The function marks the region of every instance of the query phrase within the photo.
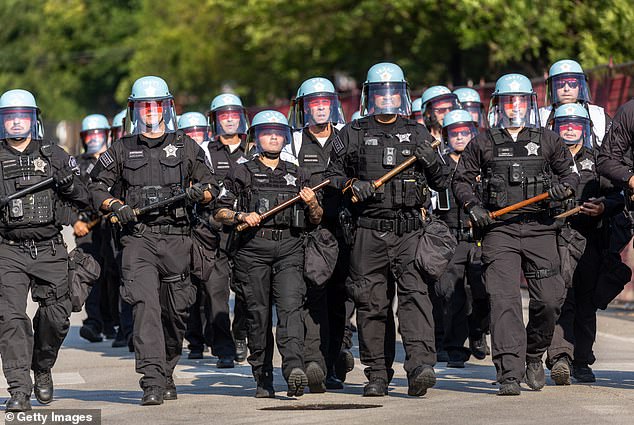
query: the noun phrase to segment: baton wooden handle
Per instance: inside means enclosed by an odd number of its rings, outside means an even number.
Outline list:
[[[375,190],[379,188],[386,183],[399,174],[407,168],[414,164],[417,160],[417,156],[411,156],[406,160],[387,173],[372,182],[372,186],[373,186]],[[437,140],[430,144],[433,149],[437,149],[441,143],[441,142]],[[350,200],[354,203],[360,202],[357,196],[353,194]]]
[[[490,217],[494,219],[508,213],[524,207],[544,200],[548,198],[549,194],[546,192],[541,194],[525,200],[498,210],[490,212]]]
[[[120,221],[115,213],[112,213],[108,214],[108,215],[110,223],[115,224],[116,224]],[[133,208],[135,209],[132,209],[135,215],[136,216],[140,214],[140,210],[137,208]]]
[[[296,196],[280,204],[261,214],[260,215],[262,221],[274,215],[297,202],[302,199],[300,195],[296,195]],[[326,186],[330,183],[330,179],[326,179],[310,189],[315,192],[321,189]],[[242,223],[236,226],[236,231],[240,232],[250,227],[247,223]]]

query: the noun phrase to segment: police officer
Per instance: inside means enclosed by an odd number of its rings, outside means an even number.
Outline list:
[[[0,317],[0,351],[4,372],[11,396],[6,405],[6,411],[31,411],[30,396],[33,388],[30,373],[33,369],[35,380],[34,394],[40,403],[47,404],[53,400],[53,385],[51,370],[70,326],[71,303],[69,295],[67,250],[60,233],[62,223],[56,213],[62,201],[71,201],[81,209],[89,204],[88,192],[80,179],[75,179],[76,161],[57,146],[44,141],[44,137],[40,111],[32,94],[26,90],[16,89],[5,92],[0,98],[0,161],[2,184],[0,188],[2,210],[0,216],[0,300],[2,313]],[[8,196],[44,181],[51,177],[53,182],[18,198],[7,200]],[[29,289],[32,298],[39,306],[32,323],[26,312]]]
[[[109,340],[115,337],[114,322],[117,316],[113,316],[114,311],[111,307],[118,309],[117,298],[111,301],[107,289],[105,276],[103,272],[93,285],[85,305],[87,315],[79,332],[81,337],[91,342],[99,342],[103,340],[102,331]],[[110,138],[110,126],[106,117],[100,114],[92,114],[87,116],[82,120],[80,138],[84,152],[76,158],[80,173],[80,177],[87,185],[89,181],[89,174],[97,161],[100,154],[107,149]],[[73,226],[77,246],[87,253],[95,258],[100,265],[104,264],[103,248],[105,232],[110,230],[106,227],[102,228],[101,219],[99,211],[89,208],[80,212]]]
[[[485,307],[488,303],[480,274],[480,248],[475,242],[469,224],[468,219],[448,188],[438,194],[434,211],[450,228],[459,242],[454,255],[446,270],[435,286],[442,310],[443,337],[442,341],[437,341],[437,346],[441,345],[448,354],[447,367],[463,368],[471,353],[463,346],[470,334],[469,312],[473,316],[474,326],[474,337],[470,340],[473,353],[477,358],[482,359],[486,356],[485,335],[485,328],[482,324],[488,316],[488,311]],[[453,110],[446,114],[443,121],[443,138],[450,151],[443,156],[445,172],[451,179],[461,155],[470,140],[477,135],[478,130],[471,114],[465,110]]]
[[[122,298],[133,305],[134,319],[133,334],[137,372],[143,375],[139,382],[144,392],[141,405],[155,405],[178,398],[172,375],[180,356],[188,309],[194,301],[196,292],[189,275],[191,250],[190,227],[185,209],[186,203],[207,203],[218,190],[201,148],[185,134],[177,130],[173,98],[165,81],[156,76],[145,76],[134,82],[128,102],[126,121],[126,135],[101,155],[91,174],[94,207],[112,213],[123,227],[121,239]],[[187,198],[137,216],[134,209],[164,201],[184,193]],[[123,183],[120,198],[114,197],[107,189],[119,182]]]
[[[460,109],[460,104],[456,95],[450,91],[446,86],[432,86],[424,91],[421,98],[422,103],[421,108],[424,124],[435,140],[442,141],[442,125],[444,117],[450,110]]]
[[[605,251],[609,248],[606,246],[608,222],[604,219],[616,213],[619,207],[623,208],[623,200],[619,189],[615,189],[606,179],[599,176],[596,167],[596,152],[588,147],[593,145],[585,141],[592,138],[591,122],[587,111],[581,104],[569,103],[558,107],[554,113],[553,130],[558,133],[568,146],[573,156],[575,171],[581,175],[581,182],[577,191],[577,198],[582,207],[580,213],[568,219],[570,226],[581,234],[586,240],[585,250],[577,266],[572,282],[565,282],[570,285],[548,352],[547,364],[551,369],[551,377],[557,385],[570,385],[571,373],[578,382],[595,382],[595,377],[590,366],[595,360],[592,349],[596,335],[596,309],[594,297]],[[596,200],[603,195],[603,200]]]
[[[304,254],[302,233],[307,224],[318,225],[324,213],[313,191],[308,187],[310,175],[291,163],[280,160],[280,153],[285,144],[291,143],[291,132],[286,118],[278,111],[262,111],[255,116],[249,131],[249,139],[255,143],[259,155],[252,160],[236,166],[225,180],[225,191],[217,202],[216,219],[227,225],[245,223],[252,227],[239,235],[235,257],[234,277],[243,292],[248,309],[248,342],[250,354],[248,359],[257,384],[256,397],[274,398],[272,352],[268,350],[272,303],[275,304],[278,320],[276,331],[276,342],[282,357],[282,373],[288,384],[288,396],[302,396],[308,381],[304,371],[303,340],[304,335],[301,312],[306,290],[303,276]],[[262,222],[260,214],[299,193],[303,202],[286,209]]]
[[[211,299],[216,298],[215,305],[216,310],[222,319],[218,321],[215,328],[216,332],[225,342],[226,351],[230,351],[237,362],[245,362],[248,353],[247,342],[247,316],[244,298],[235,280],[231,279],[231,266],[230,259],[227,254],[227,247],[232,226],[223,226],[213,220],[212,216],[203,211],[203,216],[207,217],[206,222],[216,227],[215,235],[220,238],[217,242],[219,250],[216,254],[216,258],[211,278],[215,289],[210,293]],[[213,169],[221,185],[231,169],[238,164],[245,163],[251,156],[250,149],[247,145],[246,135],[249,124],[247,114],[239,97],[233,94],[225,93],[217,96],[212,100],[208,114],[208,118],[213,138],[207,149]],[[231,333],[227,333],[229,322],[228,316],[229,312],[228,302],[229,296],[228,288],[230,284],[235,294],[233,323],[231,323]],[[272,330],[269,330],[270,340],[273,341]],[[275,349],[271,343],[270,350]]]
[[[234,368],[235,345],[230,330],[229,305],[229,277],[230,271],[226,255],[218,254],[220,243],[219,226],[213,227],[208,220],[211,214],[211,210],[206,211],[204,206],[197,205],[193,211],[197,222],[193,229],[195,248],[201,250],[201,260],[212,259],[208,266],[210,273],[203,273],[199,276],[194,275],[193,280],[198,289],[197,300],[192,307],[186,338],[190,341],[190,349],[189,358],[202,358],[205,340],[210,347],[213,355],[219,357],[216,366],[220,368]],[[208,159],[213,166],[209,149],[209,140],[210,128],[206,117],[199,113],[190,112],[182,115],[179,121],[179,127],[202,147]],[[201,272],[206,269],[203,263]]]
[[[455,89],[453,93],[458,97],[459,103],[460,101],[461,108],[469,112],[473,116],[473,121],[477,123],[478,128],[482,129],[486,128],[486,120],[484,106],[481,101],[479,93],[475,90],[469,87]]]
[[[346,289],[356,303],[361,362],[367,366],[365,372],[369,382],[364,389],[364,396],[384,396],[393,374],[392,366],[395,353],[395,336],[394,319],[391,305],[397,287],[399,327],[406,353],[405,368],[409,381],[408,395],[422,396],[436,381],[433,367],[435,360],[432,309],[425,283],[414,265],[414,256],[422,225],[421,209],[428,195],[427,180],[435,190],[442,190],[445,181],[437,155],[429,143],[434,140],[424,127],[408,118],[411,114],[411,105],[407,83],[400,67],[392,63],[379,63],[370,68],[363,86],[361,104],[363,117],[345,126],[335,140],[326,177],[332,179],[334,186],[352,193],[361,201],[352,209],[356,221],[356,235],[350,257],[351,267]],[[377,190],[371,182],[413,155],[418,158],[417,163]]]
[[[492,353],[500,388],[497,395],[520,395],[520,382],[525,375],[530,389],[539,390],[545,385],[545,376],[541,358],[549,345],[565,294],[564,282],[559,272],[560,265],[556,241],[557,223],[549,213],[547,203],[533,204],[502,216],[498,222],[490,217],[490,210],[502,208],[547,191],[551,200],[558,201],[571,197],[578,182],[578,175],[571,170],[572,159],[569,151],[557,134],[540,128],[537,104],[530,80],[521,74],[507,74],[498,79],[489,110],[490,129],[480,134],[469,143],[461,156],[453,181],[453,189],[456,199],[468,214],[473,225],[484,232],[482,246],[483,278],[490,298]],[[528,326],[524,329],[519,283],[522,270],[528,282],[530,301]],[[474,192],[474,184],[479,174],[482,182],[482,200]],[[559,179],[559,183],[553,183],[546,170],[551,170]]]
[[[591,103],[591,98],[586,76],[580,64],[573,60],[564,59],[554,63],[550,68],[547,80],[546,106],[539,108],[541,125],[551,128],[555,109],[559,106],[566,104],[579,103],[589,112],[593,137],[586,141],[588,149],[600,146],[611,121],[609,116],[602,107]]]
[[[345,242],[337,220],[342,204],[341,192],[327,186],[323,192],[323,203],[324,215],[320,224],[338,238],[340,257],[332,277],[322,286],[307,286],[307,299],[303,314],[306,331],[304,343],[306,372],[311,393],[324,392],[325,388],[332,389],[343,389],[342,383],[335,375],[335,362],[339,358],[346,318],[345,313],[345,283],[348,267],[347,254],[349,250]],[[323,181],[332,148],[332,142],[345,121],[341,113],[340,103],[334,86],[327,78],[315,77],[304,81],[298,89],[294,105],[296,110],[294,114],[298,130],[293,133],[293,143],[285,148],[285,154],[300,167],[310,173],[310,187],[314,186]]]

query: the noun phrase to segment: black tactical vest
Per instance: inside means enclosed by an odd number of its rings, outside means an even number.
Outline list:
[[[577,188],[576,194],[577,194],[576,198],[582,201],[586,201],[590,198],[595,197],[599,197],[601,194],[600,181],[599,176],[596,170],[596,161],[594,151],[582,147],[580,152],[575,156],[574,161],[576,168],[576,170],[580,176],[580,182]]]
[[[248,157],[243,148],[243,146],[238,147],[232,154],[227,147],[223,145],[219,148],[217,144],[221,144],[221,141],[212,141],[207,146],[210,155],[212,168],[213,172],[218,178],[220,184],[222,184],[222,179],[229,173],[230,169],[238,163],[244,163],[248,161]]]
[[[438,196],[435,212],[439,218],[445,222],[451,229],[461,229],[467,226],[465,220],[468,217],[464,214],[460,205],[455,198],[451,189],[447,189],[437,194]],[[443,156],[447,168],[446,172],[450,181],[455,171],[456,163],[448,154]]]
[[[297,168],[294,164],[281,161],[285,166],[286,173],[269,173],[261,170],[255,159],[245,164],[251,175],[251,185],[243,205],[247,205],[247,211],[253,211],[261,214],[297,195],[301,188]],[[302,228],[306,227],[304,210],[302,202],[298,202],[294,206],[287,208],[262,224],[263,227],[287,228],[289,227]]]
[[[186,175],[184,155],[185,148],[182,131],[178,131],[175,137],[169,134],[165,136],[170,142],[162,148],[151,148],[143,144],[129,144],[124,138],[122,165],[123,195],[126,203],[133,208],[139,208],[170,198],[183,192],[186,182]],[[186,219],[186,212],[181,203],[176,205],[152,211],[144,216],[151,217],[168,214],[174,218],[179,219]]]
[[[541,136],[544,129],[528,128],[528,140],[525,140],[526,133],[518,135],[518,140],[514,142],[504,129],[490,129],[488,133],[492,141],[493,156],[491,160],[483,171],[482,181],[483,187],[483,203],[489,209],[499,209],[535,196],[548,190],[551,186],[551,175],[550,168],[542,156]],[[523,212],[535,212],[543,209],[544,203],[531,205],[522,209]]]
[[[2,170],[3,188],[5,195],[10,195],[20,190],[27,188],[52,176],[53,172],[51,164],[52,149],[50,145],[42,145],[38,151],[27,154],[14,154],[7,149],[0,149],[0,162]],[[2,220],[6,227],[13,228],[21,228],[48,224],[55,222],[55,209],[56,195],[51,187],[27,195],[9,202],[2,214]]]
[[[367,119],[360,121],[362,137],[359,141],[358,169],[357,174],[359,179],[372,181],[382,176],[396,166],[403,162],[414,154],[416,144],[413,138],[416,133],[416,124],[407,122],[399,128],[398,133],[390,134],[385,132],[380,128],[369,128]],[[424,173],[416,171],[415,166],[411,166],[377,190],[373,198],[369,199],[366,203],[369,206],[388,209],[413,208],[421,208],[429,195]]]

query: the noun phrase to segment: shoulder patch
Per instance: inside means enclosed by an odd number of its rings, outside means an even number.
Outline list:
[[[339,155],[345,149],[345,145],[344,144],[341,140],[339,135],[338,135],[334,138],[332,146],[335,152]]]
[[[103,166],[107,169],[111,167],[114,163],[114,159],[110,153],[111,152],[107,151],[100,155],[99,160]]]

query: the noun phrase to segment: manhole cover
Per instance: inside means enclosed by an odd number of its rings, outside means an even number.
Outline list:
[[[343,410],[366,409],[382,407],[382,405],[368,404],[307,404],[305,405],[292,405],[269,407],[259,409],[259,410],[274,411],[284,411],[307,410]]]

